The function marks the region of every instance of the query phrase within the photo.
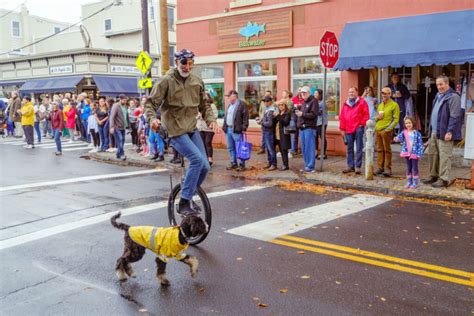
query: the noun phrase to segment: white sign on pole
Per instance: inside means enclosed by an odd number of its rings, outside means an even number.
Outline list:
[[[474,113],[467,113],[466,124],[465,146],[464,151],[464,158],[474,160]]]

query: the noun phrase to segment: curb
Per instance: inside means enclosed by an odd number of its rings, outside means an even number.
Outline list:
[[[433,194],[417,192],[411,192],[383,187],[379,187],[365,186],[357,184],[331,182],[327,181],[306,178],[298,173],[293,171],[298,179],[291,180],[284,177],[272,177],[272,178],[249,176],[233,173],[229,175],[235,178],[265,181],[294,181],[305,182],[323,186],[333,187],[337,188],[363,192],[369,192],[389,195],[394,196],[399,196],[411,198],[426,199],[436,201],[442,201],[462,204],[470,206],[474,206],[474,199],[443,196]],[[130,166],[150,168],[165,167],[174,171],[180,170],[180,166],[171,163],[151,162],[133,159],[128,159],[124,161],[113,158],[105,157],[95,153],[87,153],[80,158],[90,159],[101,162],[124,166]]]

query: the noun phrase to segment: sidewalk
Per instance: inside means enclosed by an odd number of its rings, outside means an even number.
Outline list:
[[[253,151],[251,160],[247,164],[247,171],[243,172],[230,171],[225,169],[228,162],[228,155],[225,149],[214,149],[214,163],[210,172],[216,174],[224,174],[248,179],[268,181],[274,180],[303,182],[343,189],[379,193],[400,196],[435,200],[474,205],[474,191],[465,189],[465,184],[469,183],[471,175],[471,167],[461,167],[462,163],[454,163],[451,172],[452,178],[456,179],[455,183],[448,188],[438,189],[422,184],[417,189],[405,189],[405,162],[394,152],[393,157],[393,176],[389,178],[381,176],[377,177],[373,180],[365,180],[364,175],[357,175],[353,174],[345,175],[341,172],[346,166],[345,156],[329,157],[324,162],[324,171],[306,175],[298,171],[304,167],[302,156],[290,159],[290,171],[267,171],[263,169],[266,164],[266,155],[258,155]],[[115,158],[115,153],[88,153],[82,157],[122,165],[129,165],[151,168],[162,166],[174,170],[179,170],[180,166],[168,162],[172,158],[166,154],[164,162],[153,162],[130,149],[126,149],[127,161],[122,161]],[[423,180],[428,174],[428,159],[426,157],[420,161],[420,175]],[[316,170],[319,170],[320,161],[316,161]],[[281,158],[278,158],[278,162],[281,167]]]

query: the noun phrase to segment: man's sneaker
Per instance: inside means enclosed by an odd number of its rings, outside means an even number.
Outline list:
[[[73,143],[74,142],[73,139],[71,139],[67,142],[69,143]]]
[[[359,175],[363,172],[361,172],[361,168],[356,168],[355,170],[355,174]]]
[[[229,164],[226,166],[226,170],[232,170],[237,168],[237,165],[235,164],[229,163],[231,164]]]
[[[93,143],[89,143],[87,147],[92,148],[90,147],[94,147]]]
[[[294,158],[294,157],[292,153],[289,153],[288,156],[290,158]]]
[[[159,154],[157,153],[155,154],[149,158],[151,159],[149,160],[156,160],[159,156]]]
[[[177,213],[186,217],[187,216],[195,214],[196,212],[191,206],[190,200],[188,200],[181,198],[179,202]]]
[[[268,171],[272,171],[277,170],[277,167],[275,165],[271,165],[268,169]]]
[[[431,184],[432,184],[438,181],[438,178],[436,177],[431,177],[422,181],[423,183],[428,185]]]
[[[305,169],[303,172],[303,173],[308,174],[315,173],[316,172],[315,169]]]
[[[344,174],[345,174],[353,172],[355,172],[355,169],[353,168],[347,168],[342,171]]]
[[[158,161],[164,161],[164,156],[163,155],[159,155],[157,159],[155,160]]]
[[[280,171],[284,171],[289,170],[289,167],[287,166],[282,166],[280,169]]]
[[[277,152],[276,156],[279,157],[281,157],[281,152]]]
[[[441,179],[437,179],[439,180],[437,181],[431,185],[433,186],[431,187],[438,188],[445,188],[449,186],[449,182]]]
[[[62,155],[62,152],[55,152],[55,155],[58,156]]]
[[[126,160],[126,156],[124,155],[121,156],[117,158],[124,161]]]
[[[28,148],[29,145],[27,144],[22,147],[24,148]]]
[[[259,155],[264,154],[265,153],[265,149],[261,149],[256,153]]]
[[[375,171],[374,174],[374,175],[378,176],[376,175],[381,175],[385,172],[384,171],[383,169],[379,169]]]
[[[27,147],[25,148],[30,149],[35,148],[31,145],[27,145]]]
[[[98,152],[98,149],[97,148],[93,148],[93,149],[88,152],[90,153],[94,153]]]

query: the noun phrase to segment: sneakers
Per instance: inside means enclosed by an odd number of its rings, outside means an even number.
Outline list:
[[[353,172],[355,172],[355,169],[353,168],[347,168],[342,171],[344,174],[345,174]]]
[[[163,155],[159,155],[157,159],[154,161],[159,161],[157,162],[161,161],[164,161],[164,156]]]
[[[382,173],[383,175],[383,176],[387,177],[391,177],[392,175],[392,171],[390,170],[388,170]]]
[[[185,199],[181,198],[179,202],[177,213],[184,216],[187,216],[195,214],[196,212],[191,206],[190,200]]]
[[[159,154],[157,153],[155,154],[148,159],[152,160],[156,160],[159,156]]]
[[[121,156],[116,158],[121,160],[124,161],[126,160],[126,156],[124,155]]]
[[[413,177],[412,180],[412,182],[409,188],[412,189],[414,189],[418,187],[419,183],[419,178],[417,177]]]
[[[313,169],[306,169],[302,172],[305,174],[309,174],[317,172]]]
[[[379,176],[377,175],[381,175],[385,172],[384,171],[383,169],[378,169],[378,170],[374,172],[374,175]]]
[[[93,143],[89,143],[87,147],[91,148],[94,147]]]
[[[237,165],[235,164],[230,163],[226,166],[226,170],[232,170],[237,168]]]
[[[290,158],[294,158],[294,157],[292,153],[289,153],[288,156]]]
[[[238,166],[235,170],[239,172],[247,170],[246,169],[246,167],[244,166]]]
[[[258,155],[265,154],[265,149],[260,149],[257,153]]]
[[[280,169],[280,171],[284,171],[289,170],[289,167],[287,166],[282,166]]]
[[[62,152],[58,152],[60,151],[54,153],[56,154],[54,155],[58,156],[62,155]]]
[[[93,149],[88,152],[90,153],[94,153],[98,152],[98,147],[94,147]]]
[[[35,147],[31,145],[27,145],[26,148],[28,149],[32,149]]]
[[[281,152],[278,152],[277,151],[276,156],[280,158],[281,156]]]
[[[277,170],[277,167],[275,165],[271,165],[268,169],[268,171],[272,171]]]
[[[355,170],[355,174],[359,175],[363,172],[361,172],[361,168],[356,168]]]
[[[449,182],[441,179],[438,179],[434,184],[433,182],[432,187],[437,188],[445,188],[449,186]]]

